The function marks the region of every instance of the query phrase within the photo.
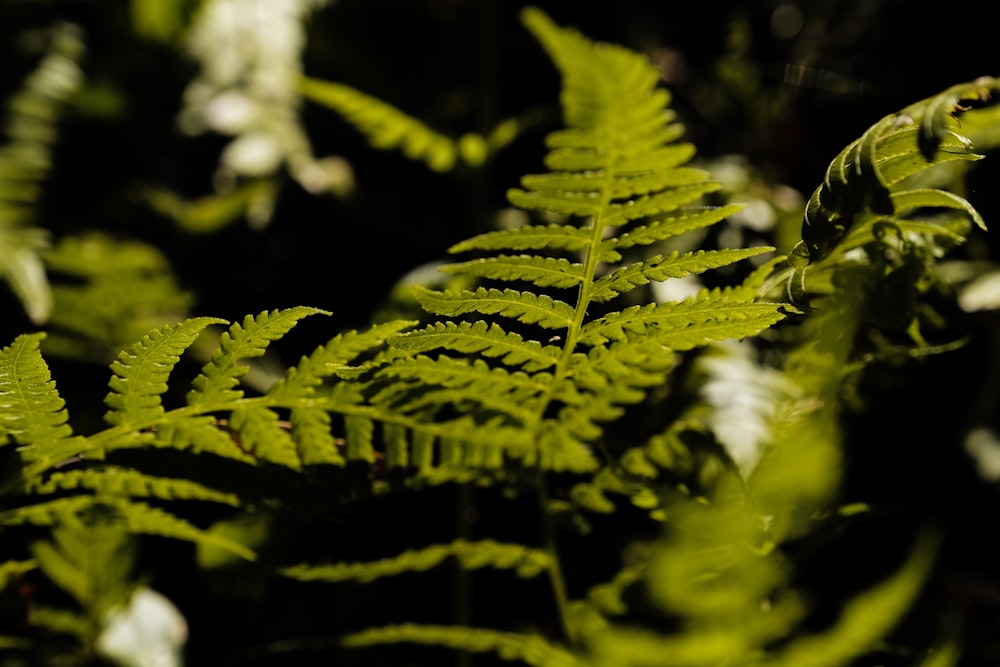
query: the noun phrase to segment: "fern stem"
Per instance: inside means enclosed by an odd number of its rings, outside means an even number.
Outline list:
[[[549,508],[549,502],[544,473],[539,472],[536,485],[542,521],[543,539],[543,546],[550,559],[550,564],[547,569],[561,626],[566,640],[571,647],[576,647],[579,643],[577,629],[570,615],[569,600],[555,536],[555,532]]]

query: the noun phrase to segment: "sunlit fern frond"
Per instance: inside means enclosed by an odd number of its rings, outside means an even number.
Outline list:
[[[772,249],[762,248],[636,256],[636,251],[690,230],[715,224],[739,207],[713,208],[699,205],[698,198],[719,188],[706,172],[685,165],[695,153],[692,145],[678,142],[683,130],[668,107],[670,94],[658,86],[657,72],[644,58],[623,48],[592,42],[573,30],[558,28],[542,12],[529,8],[522,16],[564,76],[562,102],[566,127],[547,136],[549,173],[523,177],[520,189],[509,190],[509,201],[522,209],[569,216],[565,224],[535,224],[483,234],[455,245],[452,253],[472,253],[472,258],[443,266],[442,270],[484,283],[472,289],[437,291],[419,287],[415,295],[423,307],[441,320],[389,339],[395,350],[420,356],[391,361],[377,371],[375,403],[419,420],[432,416],[440,425],[450,419],[509,428],[523,436],[503,448],[507,456],[529,465],[582,470],[594,467],[590,446],[603,434],[600,424],[620,417],[624,406],[642,400],[646,389],[663,381],[676,353],[714,340],[752,336],[783,318],[779,304],[758,302],[750,292],[706,292],[686,302],[615,308],[620,297],[634,298],[650,282],[678,278],[726,266]]]
[[[17,444],[25,461],[53,464],[62,458],[71,455],[79,445],[68,423],[68,413],[52,379],[49,369],[39,350],[39,344],[45,334],[25,334],[20,336],[9,346],[0,350],[0,435],[4,440],[1,444]]]

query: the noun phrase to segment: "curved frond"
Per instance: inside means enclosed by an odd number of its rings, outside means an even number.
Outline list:
[[[72,436],[72,430],[68,423],[68,415],[48,368],[39,350],[39,344],[45,334],[21,334],[11,345],[0,350],[0,437],[13,439],[21,448],[22,457],[29,462],[55,462],[72,454],[80,446]]]
[[[938,95],[912,105],[875,123],[862,137],[845,148],[830,164],[823,183],[808,201],[802,232],[802,247],[795,253],[815,263],[825,258],[848,232],[853,231],[859,224],[874,225],[882,218],[915,210],[906,204],[926,198],[929,205],[964,210],[976,224],[986,228],[981,219],[962,198],[952,195],[931,195],[919,188],[907,188],[910,177],[933,166],[957,160],[977,160],[983,157],[975,153],[970,141],[956,131],[957,122],[953,116],[965,108],[959,102],[963,100],[982,100],[999,87],[995,79],[983,78],[970,83],[955,86]]]
[[[299,90],[304,97],[336,111],[366,136],[374,147],[382,150],[398,148],[409,158],[422,160],[434,171],[443,172],[451,170],[462,155],[459,143],[432,129],[422,122],[379,100],[343,84],[303,77],[299,80]]]
[[[165,414],[160,397],[168,388],[168,379],[181,354],[190,347],[205,328],[213,324],[227,324],[223,319],[203,317],[188,320],[175,326],[152,331],[126,351],[122,351],[110,367],[114,374],[109,383],[111,391],[105,398],[105,402],[111,409],[105,414],[105,420],[111,425],[132,426],[153,421]]]
[[[214,353],[210,362],[204,366],[199,376],[195,378],[187,398],[188,405],[222,403],[238,399],[244,394],[236,388],[240,377],[246,373],[248,367],[238,364],[240,360],[262,356],[270,343],[282,337],[301,319],[307,316],[326,312],[319,309],[308,307],[296,307],[280,311],[262,312],[255,317],[247,315],[241,323],[234,323],[221,337],[218,350]]]

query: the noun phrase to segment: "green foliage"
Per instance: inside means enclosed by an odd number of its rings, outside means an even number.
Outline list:
[[[53,145],[57,139],[57,123],[63,109],[79,88],[83,77],[79,64],[83,54],[83,43],[77,27],[69,23],[56,25],[52,28],[48,51],[25,83],[23,89],[8,102],[8,116],[5,128],[8,142],[0,147],[0,274],[19,298],[31,320],[37,323],[46,322],[54,305],[39,252],[47,246],[48,236],[43,230],[33,225],[34,211],[43,182],[51,168]]]
[[[33,657],[129,662],[108,637],[143,588],[146,563],[207,582],[202,593],[262,617],[233,661],[313,647],[349,662],[394,645],[423,645],[541,666],[851,665],[887,646],[931,577],[941,538],[933,526],[919,527],[906,556],[883,558],[876,573],[831,594],[811,584],[808,554],[869,513],[864,502],[838,507],[849,447],[844,422],[859,383],[880,363],[944,351],[924,334],[942,320],[927,302],[947,296],[936,262],[986,223],[968,200],[948,189],[942,170],[980,159],[955,119],[967,102],[985,103],[997,84],[986,78],[953,88],[881,120],[837,156],[806,207],[801,241],[786,259],[769,246],[697,248],[683,235],[717,229],[742,206],[712,203],[722,186],[699,167],[656,68],[638,54],[558,26],[537,8],[521,16],[561,74],[563,126],[546,135],[545,173],[524,176],[506,199],[525,214],[521,223],[456,242],[440,271],[459,280],[412,291],[421,315],[339,333],[284,370],[262,370],[301,321],[328,311],[305,306],[266,310],[237,321],[185,314],[189,304],[154,247],[93,235],[63,238],[46,257],[50,269],[79,282],[56,290],[53,333],[24,332],[0,352],[0,448],[11,465],[0,469],[1,589],[7,595],[23,580],[48,589],[26,595],[16,620],[31,632],[0,634],[0,650]],[[396,149],[438,171],[481,164],[510,137],[509,129],[454,141],[387,104],[341,85],[300,77],[297,92],[341,113],[379,148]],[[86,359],[115,346],[102,425],[77,430],[43,354],[43,342],[61,335],[55,350]],[[147,189],[147,200],[191,231],[209,231],[273,192],[273,173],[244,173],[243,189],[191,205],[166,190]],[[410,580],[428,581],[417,600],[399,600],[385,615],[327,623],[336,595],[379,595]],[[133,19],[143,36],[168,42],[182,34],[182,11],[133,3]],[[481,607],[492,613],[523,589],[534,595],[507,627],[472,608],[470,590],[493,577],[505,582]],[[514,536],[477,534],[472,497],[481,491],[502,504]],[[312,159],[289,113],[295,97],[284,87],[278,127],[296,139],[281,159],[293,170]],[[423,505],[449,492],[460,498],[456,535],[431,537],[441,506]],[[621,566],[580,562],[588,549],[600,550],[609,524],[640,525],[614,534]],[[708,283],[686,299],[657,299],[651,285],[697,277]],[[907,647],[926,665],[955,663],[958,643]],[[160,562],[150,551],[178,541],[196,545],[197,563]],[[219,89],[254,96],[263,63],[241,63],[248,80],[216,80]],[[202,3],[200,22],[223,4]],[[211,643],[227,639],[217,626],[205,635]],[[435,615],[443,597],[450,603],[446,621]],[[254,129],[234,128],[236,146]],[[386,531],[391,547],[370,537]]]

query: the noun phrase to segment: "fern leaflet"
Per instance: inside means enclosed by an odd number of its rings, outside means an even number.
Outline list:
[[[45,334],[22,334],[9,346],[0,350],[0,437],[11,438],[19,445],[22,458],[27,462],[51,464],[75,453],[81,445],[78,438],[74,438],[68,422],[68,414],[39,350],[39,344]]]
[[[263,355],[268,345],[288,332],[301,319],[309,315],[325,312],[318,309],[306,307],[297,307],[282,311],[262,312],[255,317],[247,316],[242,323],[234,323],[221,338],[219,348],[209,363],[204,366],[201,373],[194,381],[187,400],[189,405],[223,403],[243,397],[242,391],[234,388],[238,385],[238,378],[246,372],[247,368],[238,364],[241,359],[253,358]]]
[[[180,356],[195,340],[206,327],[213,324],[226,324],[225,320],[203,317],[188,320],[175,326],[152,331],[127,351],[122,351],[111,367],[114,374],[109,383],[112,390],[104,400],[111,409],[104,418],[109,424],[129,427],[154,421],[165,413],[160,396],[167,390],[169,374],[180,360]]]

